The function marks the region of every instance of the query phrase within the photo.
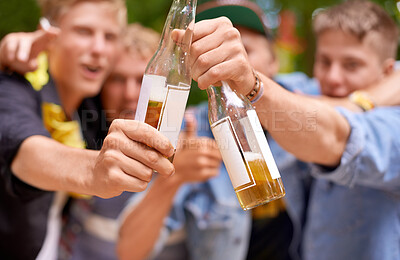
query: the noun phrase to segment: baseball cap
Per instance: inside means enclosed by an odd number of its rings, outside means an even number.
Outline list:
[[[229,18],[234,25],[239,25],[247,28],[252,29],[265,35],[270,39],[272,38],[272,34],[268,26],[267,18],[264,12],[259,5],[252,1],[246,0],[200,0],[197,8],[196,21],[198,21],[217,18],[223,16]]]

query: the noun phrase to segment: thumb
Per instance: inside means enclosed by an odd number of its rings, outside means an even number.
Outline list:
[[[185,130],[184,128],[185,138],[189,139],[197,136],[197,121],[193,111],[187,111],[184,116],[185,118]]]
[[[186,30],[178,29],[174,29],[171,34],[171,38],[175,43],[179,45],[183,40],[184,39],[185,31]]]

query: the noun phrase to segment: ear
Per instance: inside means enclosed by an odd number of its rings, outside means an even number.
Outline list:
[[[394,72],[395,64],[395,59],[391,58],[386,59],[383,63],[383,72],[385,76],[387,76],[393,73]]]

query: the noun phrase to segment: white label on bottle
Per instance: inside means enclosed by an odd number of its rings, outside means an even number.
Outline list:
[[[227,170],[231,180],[232,184],[236,192],[243,190],[256,185],[252,174],[250,168],[247,164],[247,162],[245,159],[242,147],[241,147],[229,117],[226,117],[214,123],[211,127],[214,136],[217,143]],[[247,185],[245,187],[239,190],[236,190],[239,186]],[[246,170],[249,169],[249,172]]]
[[[167,91],[163,105],[160,122],[159,123],[159,131],[165,135],[170,141],[172,145],[176,148],[181,127],[185,110],[190,88],[188,84],[179,83],[179,86],[167,85]]]
[[[146,113],[149,101],[150,100],[162,102],[165,98],[166,88],[165,84],[166,78],[162,76],[154,75],[144,75],[143,77],[140,94],[139,98],[136,112],[135,116],[135,120],[139,121],[144,122],[146,117]]]
[[[260,149],[263,156],[266,162],[268,168],[273,179],[276,179],[281,177],[272,154],[267,140],[255,110],[248,110],[247,113],[249,121],[254,132]]]

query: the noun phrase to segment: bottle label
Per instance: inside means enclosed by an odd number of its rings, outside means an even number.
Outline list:
[[[172,85],[166,85],[166,78],[161,76],[153,75],[144,75],[141,88],[135,119],[136,120],[150,124],[166,136],[170,141],[172,145],[176,148],[186,105],[190,89],[190,85],[179,82],[178,86]]]
[[[218,145],[224,162],[231,180],[233,186],[236,192],[243,190],[256,185],[253,175],[244,154],[243,150],[241,146],[237,135],[234,129],[230,117],[226,117],[214,123],[211,127],[213,134]],[[237,188],[242,186],[242,189],[236,190]]]
[[[165,99],[166,85],[165,87],[166,78],[162,76],[154,75],[144,75],[143,78],[137,108],[135,116],[135,120],[137,120],[141,122],[145,122],[146,115],[149,101],[150,100],[161,102]]]
[[[255,110],[248,110],[247,113],[248,119],[251,126],[251,128],[255,135],[256,140],[256,144],[249,144],[252,145],[258,145],[264,158],[271,175],[272,179],[277,179],[281,177],[278,169],[272,154],[267,140]]]
[[[164,134],[170,141],[175,148],[176,148],[181,127],[185,110],[188,97],[189,96],[190,86],[186,84],[181,83],[180,82],[178,86],[168,85],[166,94],[162,109],[158,128],[160,132]]]

